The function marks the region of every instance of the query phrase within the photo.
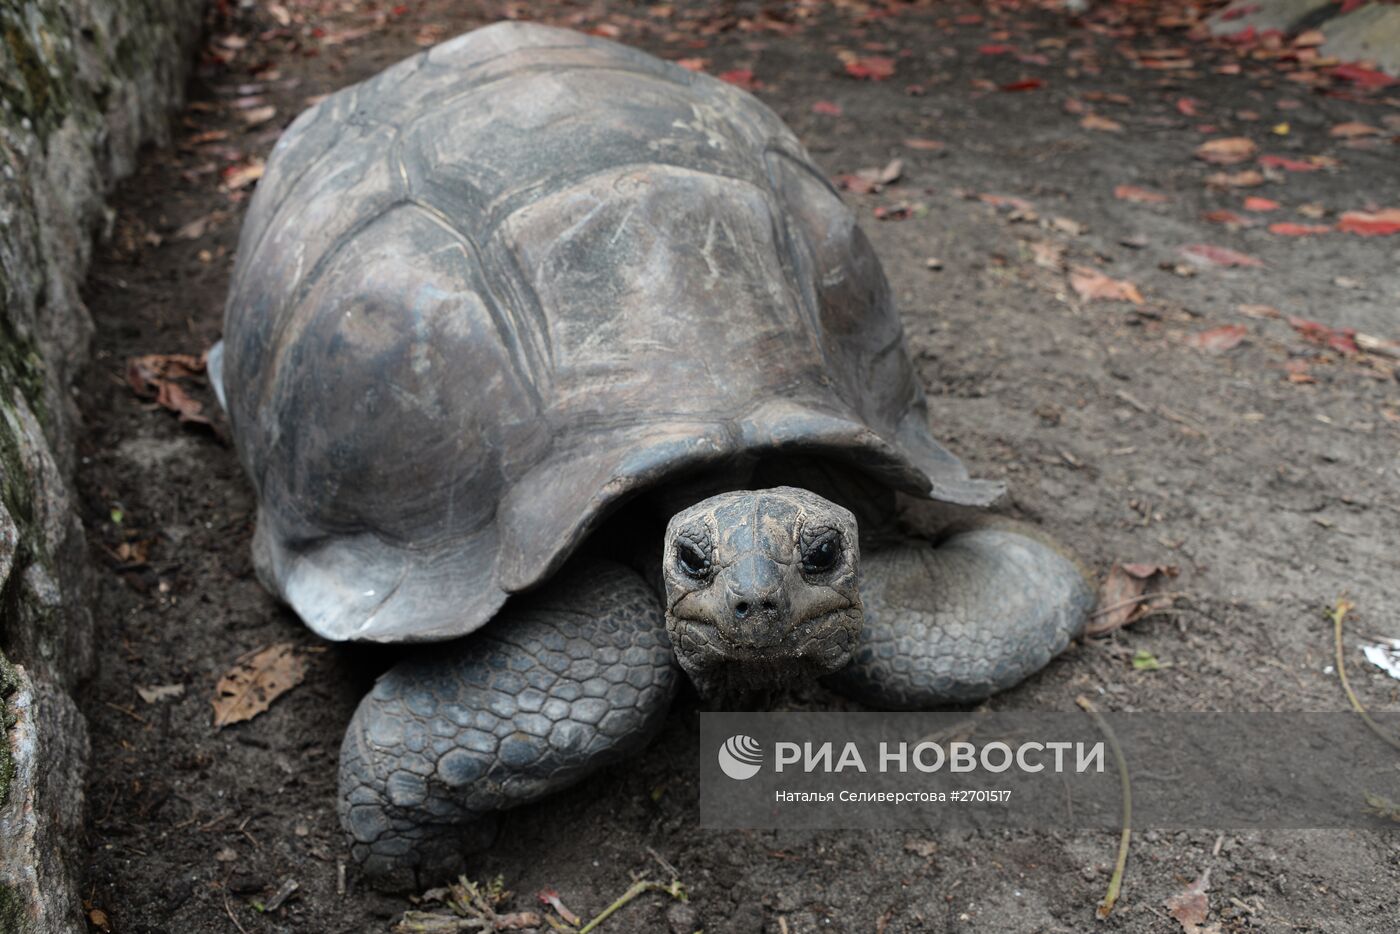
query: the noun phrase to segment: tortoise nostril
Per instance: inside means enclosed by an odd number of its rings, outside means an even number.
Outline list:
[[[736,616],[742,618],[746,616],[749,610],[750,606],[747,601],[740,601],[735,604],[733,608]]]

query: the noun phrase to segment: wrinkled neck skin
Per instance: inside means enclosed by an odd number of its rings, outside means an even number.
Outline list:
[[[845,667],[858,642],[863,619],[859,590],[859,543],[856,519],[849,511],[807,490],[783,487],[767,490],[726,492],[678,512],[668,524],[662,557],[667,629],[678,660],[708,704],[732,710],[765,706],[786,689]]]

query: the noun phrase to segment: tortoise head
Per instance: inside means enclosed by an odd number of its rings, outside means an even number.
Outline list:
[[[739,699],[777,690],[787,684],[844,668],[857,644],[864,616],[859,591],[859,558],[857,521],[849,510],[803,489],[781,487],[767,490],[729,492],[714,496],[676,514],[668,524],[662,561],[666,590],[666,626],[678,660],[704,697]]]

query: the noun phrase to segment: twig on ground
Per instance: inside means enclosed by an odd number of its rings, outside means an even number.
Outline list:
[[[1374,721],[1351,687],[1346,672],[1344,661],[1343,632],[1345,616],[1354,608],[1354,604],[1345,598],[1339,598],[1330,614],[1334,628],[1335,667],[1342,687],[1352,707],[1370,730],[1393,748],[1400,750],[1400,741],[1393,737]]]
[[[1109,745],[1119,769],[1123,803],[1120,842],[1114,870],[1104,897],[1097,906],[1096,914],[1099,919],[1108,918],[1119,896],[1127,860],[1131,837],[1132,801],[1130,774],[1122,751],[1110,726],[1087,697],[1079,695],[1075,701],[1091,718]]]
[[[579,929],[578,934],[588,934],[599,926],[603,921],[641,895],[651,891],[661,892],[681,901],[687,901],[687,895],[678,879],[673,878],[670,883],[661,883],[645,879],[639,879],[621,896],[583,927]]]
[[[228,917],[240,934],[249,934],[237,919],[231,907],[226,888],[223,892],[223,905]]]

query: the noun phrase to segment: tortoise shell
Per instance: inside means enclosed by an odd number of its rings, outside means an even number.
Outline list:
[[[852,462],[889,487],[953,503],[986,504],[1000,485],[976,480],[928,434],[926,406],[880,264],[853,217],[789,129],[763,103],[727,84],[604,40],[544,26],[505,22],[445,42],[323,100],[299,117],[275,146],[243,226],[227,309],[220,379],[238,451],[260,497],[254,555],[263,580],[326,639],[445,640],[480,628],[508,597],[546,580],[612,509],[639,491],[764,452],[816,454]]]

